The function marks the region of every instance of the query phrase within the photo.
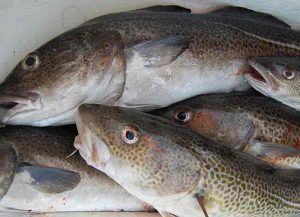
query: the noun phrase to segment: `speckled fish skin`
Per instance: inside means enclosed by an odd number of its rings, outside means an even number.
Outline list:
[[[118,211],[122,210],[129,211],[145,211],[144,203],[127,193],[127,191],[104,174],[93,168],[88,166],[81,157],[77,153],[69,157],[68,156],[75,150],[73,144],[75,136],[77,132],[75,127],[61,128],[63,127],[51,128],[13,127],[7,127],[0,129],[0,146],[7,146],[11,145],[17,154],[17,160],[18,164],[28,164],[42,166],[48,168],[57,168],[75,172],[80,174],[80,183],[74,188],[58,194],[40,192],[29,185],[24,174],[15,172],[14,179],[7,192],[0,202],[0,212],[6,210],[10,211],[17,210],[19,211],[42,212],[75,211]],[[59,178],[55,177],[52,181]],[[0,189],[4,186],[0,185]],[[0,174],[3,175],[3,170]]]
[[[249,65],[247,61],[248,57],[261,56],[300,56],[300,34],[290,28],[282,22],[269,17],[255,12],[239,8],[228,8],[226,10],[204,14],[197,14],[140,10],[106,15],[87,22],[81,26],[57,37],[32,53],[40,59],[40,63],[35,70],[24,70],[22,66],[27,57],[13,70],[12,74],[0,88],[0,100],[1,104],[12,106],[17,105],[0,117],[2,124],[43,126],[52,125],[60,125],[74,122],[74,114],[77,107],[83,103],[96,103],[149,110],[166,106],[181,100],[197,95],[206,93],[229,92],[236,90],[244,90],[249,87],[242,74],[248,70]]]
[[[299,111],[300,109],[300,78],[299,80],[300,72],[300,58],[284,57],[256,57],[249,60],[250,65],[252,66],[255,71],[246,75],[246,78],[251,86],[266,96],[271,97]],[[285,73],[291,73],[288,77],[284,75],[287,75],[289,75]]]
[[[296,181],[289,181],[272,168],[254,160],[249,156],[238,152],[223,145],[217,144],[186,128],[181,127],[159,117],[124,108],[99,105],[80,105],[76,119],[80,141],[75,144],[81,155],[89,164],[103,171],[119,183],[132,194],[152,205],[163,214],[169,213],[181,217],[187,217],[204,216],[195,196],[198,192],[204,195],[204,204],[209,216],[239,217],[286,216],[298,216],[300,212],[300,197],[299,193],[300,183]],[[122,133],[128,128],[135,129],[138,140],[132,144],[125,143],[121,138]]]
[[[166,108],[155,111],[154,113],[180,124],[191,128],[208,138],[215,139],[219,142],[223,141],[225,143],[233,145],[240,141],[243,141],[251,126],[250,124],[254,125],[255,130],[248,139],[257,139],[274,143],[278,143],[297,148],[300,148],[300,115],[297,111],[270,98],[259,95],[244,93],[235,93],[231,94],[215,94],[198,96],[178,103]],[[185,109],[191,112],[191,118],[186,123],[182,123],[173,118],[176,111],[180,111]],[[224,135],[227,130],[228,134]]]
[[[205,137],[220,143],[225,144],[233,148],[247,150],[249,143],[252,139],[270,143],[279,144],[300,150],[300,116],[299,112],[270,98],[265,97],[261,95],[245,93],[234,93],[232,94],[215,94],[198,96],[178,103],[166,108],[155,111],[152,113],[168,119],[182,126],[188,127],[197,132]],[[285,166],[291,164],[300,168],[299,153],[295,152],[290,154],[288,158],[284,152],[280,157],[280,153],[272,158],[263,159],[273,164]],[[187,121],[179,121],[176,116],[180,111],[190,115]],[[258,157],[260,152],[254,153]],[[267,156],[259,156],[263,158]]]

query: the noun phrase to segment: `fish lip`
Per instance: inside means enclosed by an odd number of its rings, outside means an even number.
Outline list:
[[[35,92],[24,92],[26,93],[18,94],[8,94],[4,93],[0,94],[0,107],[4,107],[4,109],[6,105],[11,105],[4,113],[0,115],[0,122],[1,126],[3,126],[7,124],[12,118],[21,113],[32,110],[39,110],[43,108],[43,104],[41,100],[41,95]]]
[[[257,73],[262,77],[265,81],[258,80],[258,79],[254,77],[251,73],[247,73],[245,76],[246,80],[250,83],[251,86],[255,87],[260,90],[265,89],[265,90],[269,90],[271,92],[276,92],[278,89],[278,84],[277,86],[274,77],[270,71],[268,70],[263,66],[255,61],[255,59],[249,59],[248,62],[252,68]]]

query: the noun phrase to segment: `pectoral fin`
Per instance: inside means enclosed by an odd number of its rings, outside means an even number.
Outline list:
[[[293,147],[281,144],[277,144],[263,141],[255,140],[251,140],[251,141],[248,145],[244,150],[244,151],[261,159],[277,167],[284,168],[290,168],[299,169],[300,167],[300,150]]]
[[[186,37],[182,36],[168,36],[158,39],[150,40],[136,45],[130,49],[127,50],[127,54],[128,58],[132,57],[133,58],[141,58],[142,64],[147,67],[157,67],[161,66],[166,65],[172,62],[183,52],[189,47],[190,40]]]
[[[79,183],[81,179],[80,174],[76,172],[69,171],[58,168],[43,167],[37,166],[22,166],[17,169],[17,173],[22,173],[26,182],[32,187],[37,190],[45,193],[56,194],[71,190],[75,188]]]
[[[205,217],[209,217],[205,207],[204,200],[204,196],[201,194],[199,193],[195,195],[196,198],[205,216]]]
[[[14,173],[16,165],[17,159],[16,153],[12,146],[10,145],[1,145],[0,150],[0,201],[6,194],[12,182],[14,177]]]
[[[255,128],[255,124],[251,121],[245,123],[245,124],[247,123],[248,127],[246,129],[248,130],[246,134],[244,136],[242,140],[240,141],[241,143],[237,146],[235,148],[241,151],[243,151],[247,146],[249,142],[253,136],[255,132],[256,126]]]
[[[265,23],[270,25],[277,26],[284,28],[291,28],[291,26],[284,22],[269,14],[264,13],[260,12],[253,11],[246,8],[238,7],[233,7],[229,6],[215,11],[211,13],[214,13],[219,14],[223,16],[227,16],[239,18],[246,18],[247,20],[251,20],[256,22]]]

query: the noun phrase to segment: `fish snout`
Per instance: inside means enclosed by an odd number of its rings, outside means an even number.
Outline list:
[[[10,120],[13,119],[11,118],[17,119],[16,115],[17,116],[27,111],[35,110],[39,110],[43,108],[43,105],[41,99],[41,95],[37,93],[31,92],[26,92],[28,93],[16,94],[6,94],[4,93],[0,94],[0,106],[1,110],[0,115],[0,121],[1,125],[9,124],[13,124],[15,122]],[[22,120],[18,120],[18,122],[22,123]]]

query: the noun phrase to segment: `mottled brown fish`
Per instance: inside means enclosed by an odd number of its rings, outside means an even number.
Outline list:
[[[233,94],[215,94],[199,96],[186,100],[165,108],[157,110],[153,114],[159,115],[172,121],[182,126],[188,127],[207,138],[234,148],[248,152],[269,162],[274,165],[284,167],[293,167],[300,168],[300,113],[291,108],[272,99],[259,95],[243,93],[237,93]]]
[[[262,56],[300,56],[300,33],[291,29],[288,25],[269,15],[240,8],[227,7],[217,11],[206,14],[191,14],[190,10],[176,6],[157,6],[140,10],[119,13],[102,16],[87,22],[81,26],[59,36],[28,55],[18,64],[11,74],[0,87],[0,104],[7,109],[0,117],[2,124],[43,126],[50,125],[60,125],[74,122],[74,113],[79,105],[85,103],[116,105],[146,110],[163,107],[196,95],[207,93],[239,91],[247,89],[249,86],[242,75],[249,70],[248,58]]]
[[[156,116],[129,109],[99,105],[80,105],[76,121],[79,132],[75,145],[84,159],[91,165],[107,174],[132,194],[155,207],[164,217],[176,216],[181,217],[195,217],[199,216],[222,217],[260,217],[264,216],[281,217],[300,216],[300,192],[299,171],[293,172],[294,179],[285,172],[275,169],[252,157],[225,146],[206,139],[197,133]]]
[[[257,57],[249,60],[249,64],[252,66],[254,70],[250,70],[248,74],[247,72],[246,78],[251,86],[266,96],[271,97],[299,111],[300,109],[300,58],[286,57]]]
[[[68,156],[75,150],[73,144],[75,136],[77,132],[75,127],[61,128],[63,127],[51,128],[13,127],[0,128],[0,217],[3,210],[4,211],[16,213],[12,211],[49,212],[74,211],[143,211],[147,206],[141,201],[127,193],[127,191],[104,174],[87,165],[78,153]]]

